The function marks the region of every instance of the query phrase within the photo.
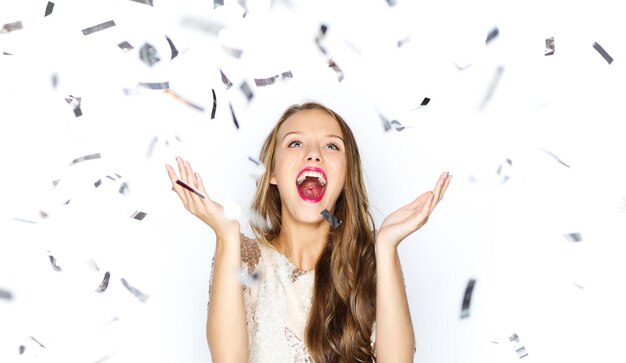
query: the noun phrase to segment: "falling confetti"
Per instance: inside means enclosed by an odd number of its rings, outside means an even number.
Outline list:
[[[473,291],[476,281],[475,279],[470,279],[467,284],[464,295],[462,305],[460,318],[463,319],[468,318],[469,316],[470,305],[472,297]]]
[[[138,220],[143,220],[147,215],[147,213],[139,211],[136,211],[129,217]]]
[[[0,299],[11,300],[13,299],[13,295],[10,291],[0,288]]]
[[[553,55],[554,55],[555,51],[555,48],[554,37],[550,37],[550,38],[545,39],[545,45],[546,47],[544,55],[546,56]]]
[[[160,58],[155,47],[148,43],[146,43],[140,48],[139,52],[139,56],[142,61],[148,66],[151,67],[155,64],[160,61]]]
[[[211,114],[211,119],[214,119],[216,114],[217,101],[216,94],[215,90],[213,89],[212,88],[213,104]]]
[[[250,156],[249,155],[248,160],[249,160],[255,164],[255,168],[253,170],[250,175],[254,180],[258,180],[265,174],[266,170],[266,168],[264,164],[254,158]]]
[[[224,6],[224,0],[214,0],[214,9],[220,7],[220,6]]]
[[[425,106],[429,104],[430,100],[430,98],[426,97],[425,97],[421,103],[420,106]]]
[[[54,3],[49,1],[46,6],[45,13],[44,17],[46,17],[52,14],[53,10],[55,4]]]
[[[99,159],[101,158],[101,154],[99,153],[94,153],[96,154],[91,154],[80,157],[73,160],[69,165],[71,166],[80,162],[91,160]]]
[[[73,110],[76,118],[82,116],[81,103],[81,97],[75,97],[71,95],[69,95],[69,96],[65,98],[65,101],[73,107]]]
[[[177,184],[188,190],[193,193],[201,197],[201,198],[205,198],[205,195],[196,189],[189,185],[178,179],[177,178],[176,184]]]
[[[225,84],[227,88],[225,89],[229,89],[233,85],[232,83],[223,72],[220,68],[220,70],[221,78],[223,83]]]
[[[117,44],[120,49],[125,52],[127,52],[130,50],[134,49],[134,48],[128,41],[124,41]]]
[[[327,53],[326,49],[322,46],[322,41],[325,36],[328,29],[328,25],[322,24],[321,23],[319,31],[315,38],[315,42],[317,46],[323,54],[327,54]]]
[[[171,59],[174,59],[179,53],[172,41],[168,36],[165,36],[168,43],[170,47],[171,51]],[[150,5],[152,5],[151,3]]]
[[[502,66],[498,66],[495,71],[489,86],[481,104],[479,108],[481,110],[485,108],[485,107],[493,96],[502,76],[502,75],[504,71],[504,67]]]
[[[593,48],[606,60],[609,65],[613,62],[613,58],[607,53],[601,45],[596,42],[593,43]]]
[[[336,73],[338,78],[338,82],[341,82],[344,78],[344,74],[342,70],[339,67],[334,60],[330,59],[328,61],[328,66],[333,69]]]
[[[243,51],[240,49],[235,48],[224,45],[222,45],[222,50],[223,48],[224,52],[230,56],[238,59],[242,57]]]
[[[204,112],[204,108],[200,106],[195,104],[188,100],[184,98],[170,89],[166,89],[165,92],[168,95],[174,98],[184,104],[201,112]]]
[[[487,45],[497,37],[498,37],[499,33],[499,29],[496,27],[489,32],[485,41],[486,46]]]
[[[401,47],[405,45],[410,42],[410,37],[406,37],[397,41],[397,47]]]
[[[132,286],[130,286],[128,282],[123,278],[121,278],[121,281],[124,286],[130,292],[141,302],[145,304],[149,297],[149,296],[145,294],[138,289]]]
[[[509,341],[514,344],[514,348],[516,353],[518,354],[518,358],[520,359],[525,357],[528,356],[528,352],[524,346],[519,346],[520,342],[520,338],[517,334],[513,333],[509,338]]]
[[[578,242],[582,241],[582,237],[581,233],[568,233],[570,234],[566,234],[565,237],[568,241],[573,242]]]
[[[104,276],[103,280],[99,286],[95,291],[99,293],[101,293],[105,292],[108,287],[110,276],[110,272],[107,271]]]
[[[288,72],[283,72],[282,74],[267,78],[261,79],[255,79],[255,84],[257,87],[261,87],[273,84],[278,80],[281,79],[286,79],[293,78],[291,71],[286,71]]]
[[[60,267],[57,265],[55,257],[51,255],[48,256],[53,269],[53,270],[58,272],[62,271],[61,267]]]
[[[343,222],[333,215],[326,209],[324,209],[321,213],[321,214],[331,226],[332,229],[337,229],[342,223]]]
[[[239,129],[239,124],[236,117],[233,107],[231,103],[229,103],[229,105],[233,121],[237,129]]]
[[[168,81],[164,82],[160,82],[146,83],[138,83],[138,86],[150,89],[159,90],[164,90],[169,89],[170,85]]]
[[[379,118],[380,117],[383,124],[384,131],[390,131],[392,128],[399,132],[403,131],[406,127],[402,125],[399,121],[395,120],[390,121],[387,119],[381,114],[379,114]]]
[[[21,21],[18,21],[16,22],[4,24],[0,33],[7,33],[18,30],[23,29],[23,25]]]
[[[568,168],[570,168],[570,165],[569,165],[560,159],[558,156],[551,152],[545,149],[541,148],[540,149],[552,157],[561,164]]]
[[[116,26],[115,22],[112,20],[106,22],[89,27],[82,30],[82,33],[85,35],[93,34],[94,33]]]
[[[133,1],[144,4],[151,6],[153,6],[153,1],[151,0],[131,0]]]
[[[242,82],[239,88],[243,92],[245,96],[248,101],[251,101],[254,96],[254,95],[252,91],[248,85],[246,81]]]

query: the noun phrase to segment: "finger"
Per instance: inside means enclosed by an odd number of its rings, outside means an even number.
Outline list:
[[[431,207],[430,212],[432,212],[432,211],[440,199],[442,188],[447,178],[449,172],[445,172],[440,175],[440,177],[437,181],[434,191],[434,203]]]
[[[179,197],[183,203],[183,204],[186,208],[187,204],[187,201],[182,189],[179,185],[175,184],[178,179],[178,178],[175,172],[171,166],[167,164],[166,165],[166,169],[169,177],[172,183],[172,189]]]
[[[442,188],[442,190],[439,196],[439,199],[437,203],[442,199],[451,181],[452,177],[452,175],[448,175],[448,176],[446,179]]]
[[[184,199],[184,204],[187,209],[192,205],[192,193],[178,185],[176,185],[176,189],[180,190],[180,194],[182,195],[181,199],[185,198]],[[180,180],[188,184],[189,183],[186,172],[185,167],[185,162],[182,158],[177,156],[176,158],[180,176]]]

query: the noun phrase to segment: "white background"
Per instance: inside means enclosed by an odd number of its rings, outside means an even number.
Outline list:
[[[58,0],[50,16],[44,17],[47,1],[3,1],[0,5],[0,25],[21,21],[24,29],[0,33],[0,276],[0,289],[11,293],[12,299],[0,299],[0,362],[210,362],[205,336],[207,290],[214,238],[212,231],[186,212],[172,191],[163,165],[185,156],[203,176],[210,195],[219,202],[240,205],[243,230],[249,233],[247,207],[254,189],[254,165],[250,160],[282,111],[290,104],[311,99],[323,102],[340,113],[352,127],[360,147],[375,222],[433,186],[442,170],[455,175],[446,195],[427,225],[402,243],[400,250],[417,341],[416,362],[511,362],[519,359],[515,349],[526,347],[525,362],[623,362],[624,290],[626,226],[626,163],[624,93],[625,24],[615,2],[528,1],[520,4],[484,1],[400,1],[393,7],[382,1],[247,1],[248,14],[236,1],[214,9],[211,1],[154,1],[154,7],[128,0]],[[137,87],[138,82],[166,82],[182,97],[205,109],[199,112],[161,91]],[[467,280],[476,279],[469,318],[459,319]],[[152,44],[162,59],[150,68],[139,59],[139,49],[146,43]],[[294,78],[261,88],[254,86],[254,78],[268,78],[289,70]],[[113,19],[117,26],[84,36],[80,30]],[[121,278],[150,297],[143,304],[121,284]],[[314,43],[321,24],[328,25],[323,54]],[[385,132],[379,113],[407,128]],[[82,116],[76,118],[66,96],[81,97]],[[615,60],[609,65],[591,45],[598,42]],[[101,294],[95,292],[107,270],[111,275],[108,289]],[[245,80],[255,96],[248,103],[238,87]],[[340,82],[327,62],[332,57],[346,77]],[[75,158],[99,152],[102,158],[69,165]],[[554,37],[555,54],[545,57],[545,38]],[[230,57],[222,46],[243,50],[241,58]],[[216,118],[211,120],[212,88],[217,93]],[[180,54],[173,60],[165,35],[175,44]],[[221,82],[220,68],[235,85],[229,89]],[[500,35],[485,45],[487,34],[497,26]],[[125,53],[116,44],[126,40],[135,48]],[[234,127],[228,104],[232,105],[241,128]],[[129,217],[138,210],[148,214],[141,222]],[[48,256],[52,254],[63,271],[54,271]],[[566,235],[579,232],[583,241],[573,243]],[[217,26],[221,32],[203,30],[197,24]],[[519,335],[519,343],[508,341],[511,334]],[[128,194],[117,192],[127,182]],[[432,102],[418,108],[425,96]]]

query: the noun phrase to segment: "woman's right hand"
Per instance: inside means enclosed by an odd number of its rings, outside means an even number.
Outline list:
[[[188,161],[184,160],[180,157],[176,157],[178,167],[180,174],[180,179],[177,175],[172,166],[166,163],[166,168],[170,179],[172,183],[172,190],[177,193],[186,209],[213,229],[217,238],[232,236],[239,238],[240,228],[239,222],[235,219],[228,219],[225,214],[223,206],[210,199],[206,192],[201,178],[199,174],[193,171]],[[177,179],[194,188],[204,194],[204,198],[190,191],[176,183]]]

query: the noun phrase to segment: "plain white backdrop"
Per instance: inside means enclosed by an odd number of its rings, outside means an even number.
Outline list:
[[[214,9],[212,1],[154,1],[153,6],[130,0],[58,0],[50,16],[44,17],[47,1],[3,1],[0,8],[0,164],[0,289],[12,297],[0,299],[0,362],[209,362],[205,333],[207,293],[214,238],[212,231],[186,212],[171,189],[163,165],[184,156],[203,177],[212,199],[240,206],[242,230],[250,234],[248,205],[254,190],[253,163],[263,140],[286,106],[311,99],[321,101],[340,113],[351,125],[359,143],[373,215],[377,225],[388,214],[432,187],[441,171],[449,171],[455,176],[445,197],[425,227],[401,243],[400,251],[417,341],[416,362],[511,362],[519,360],[518,348],[526,348],[525,362],[619,362],[624,338],[624,242],[626,238],[626,148],[622,131],[626,114],[620,104],[624,94],[625,27],[614,2],[568,3],[537,1],[514,4],[491,1],[399,1],[394,7],[383,1],[246,1],[247,10],[234,0]],[[470,278],[476,280],[468,318],[460,319],[464,291]],[[153,46],[161,60],[150,67],[140,60],[140,48],[147,43]],[[270,77],[290,70],[294,78],[257,88],[253,79]],[[176,95],[144,88],[137,83],[167,82]],[[85,36],[80,30],[114,19],[116,26]],[[80,97],[82,116],[76,117],[65,97]],[[135,298],[120,279],[149,297],[144,303]],[[610,65],[592,46],[597,41],[614,60]],[[385,131],[381,115],[405,127]],[[105,293],[94,292],[108,271],[111,279]],[[327,52],[322,53],[315,41],[322,23],[329,29],[319,43]],[[555,54],[545,56],[546,39],[554,36]],[[239,87],[245,81],[255,96],[248,102]],[[100,158],[69,165],[75,158],[97,153]],[[499,35],[486,45],[487,34],[497,27]],[[174,59],[165,36],[171,39],[179,54]],[[117,45],[125,40],[135,48],[125,52]],[[343,79],[328,64],[330,58],[340,67]],[[226,53],[230,48],[242,50],[240,59]],[[148,213],[142,221],[130,217],[137,211]],[[578,232],[583,240],[574,243],[567,235]],[[21,21],[21,29],[10,31],[6,25]],[[223,83],[220,69],[234,85],[229,88]],[[203,112],[182,102],[181,98],[201,107]],[[62,271],[53,270],[50,255]],[[230,104],[240,127],[234,125]],[[128,193],[118,192],[125,182]]]

